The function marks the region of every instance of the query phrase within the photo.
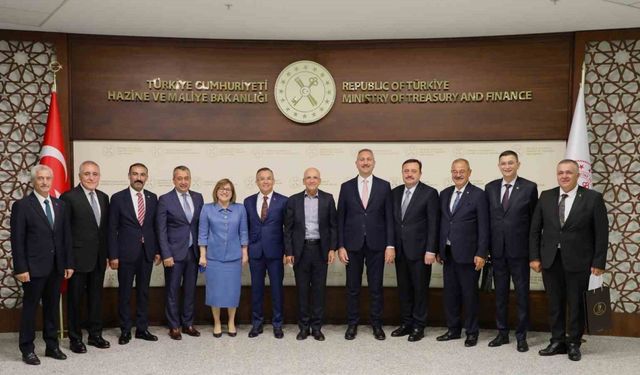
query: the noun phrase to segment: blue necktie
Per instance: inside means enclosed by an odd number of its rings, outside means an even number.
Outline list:
[[[462,191],[456,191],[457,196],[456,197],[453,204],[451,212],[454,213],[459,203],[461,196]]]
[[[183,206],[184,210],[187,220],[191,223],[193,216],[190,205],[189,206],[187,198],[188,194],[186,193],[182,193],[183,201]],[[193,242],[191,230],[190,233],[189,246],[192,246]]]
[[[44,201],[45,207],[45,211],[46,215],[52,229],[54,227],[54,223],[53,216],[50,205],[49,203],[50,203],[48,199],[45,199]]]

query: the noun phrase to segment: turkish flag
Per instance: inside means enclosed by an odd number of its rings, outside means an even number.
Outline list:
[[[45,132],[43,146],[41,150],[39,164],[48,165],[53,171],[52,191],[50,193],[54,198],[59,198],[62,193],[70,189],[70,183],[66,160],[66,155],[59,112],[58,107],[57,96],[55,85],[51,95],[49,110]],[[67,289],[67,280],[65,279],[62,283],[60,290],[61,293],[65,293]]]
[[[69,176],[67,170],[66,155],[57,100],[57,95],[56,91],[52,91],[49,111],[44,138],[43,146],[40,153],[40,159],[39,163],[50,167],[53,171],[54,175],[51,195],[58,199],[63,192],[69,190],[70,186]]]

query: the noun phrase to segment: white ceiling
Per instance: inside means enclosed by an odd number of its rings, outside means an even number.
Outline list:
[[[227,39],[317,40],[429,38],[526,34],[640,27],[640,0],[368,0],[98,0],[0,0],[0,29],[11,29],[90,34]]]

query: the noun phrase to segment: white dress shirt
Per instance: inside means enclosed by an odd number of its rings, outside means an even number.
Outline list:
[[[53,222],[55,223],[55,214],[51,198],[50,196],[44,197],[39,194],[34,190],[34,194],[38,200],[45,214],[46,217],[46,207],[44,203],[45,200],[48,200]]]
[[[145,208],[145,213],[146,211],[146,201],[144,193],[144,189],[143,189],[139,192],[134,189],[130,186],[129,189],[131,195],[134,211],[136,215],[136,219],[139,215],[138,210],[138,198],[137,194],[139,193],[142,194],[142,198],[143,204]]]
[[[98,198],[97,193],[94,189],[93,191],[86,189],[81,183],[80,185],[88,201],[90,206],[91,206],[91,198],[90,193],[93,192],[94,194],[95,200],[97,204],[98,213],[101,218],[101,211],[100,204]],[[136,198],[136,205],[137,203],[137,196]]]
[[[257,195],[256,209],[259,219],[261,216],[262,205],[263,203],[263,198],[265,195],[260,192]],[[271,191],[267,196],[267,208],[271,207],[270,206],[270,202],[271,200],[273,195],[273,191]]]

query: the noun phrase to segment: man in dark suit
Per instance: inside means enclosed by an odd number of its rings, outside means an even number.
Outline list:
[[[529,285],[530,281],[529,258],[529,231],[532,214],[538,199],[537,184],[517,175],[520,164],[517,153],[508,149],[500,154],[498,166],[503,177],[486,184],[485,191],[489,205],[491,224],[491,242],[490,253],[495,285],[496,307],[496,325],[499,333],[488,345],[493,348],[509,343],[508,306],[511,279],[513,283],[517,297],[517,309],[518,323],[516,329],[517,349],[520,353],[528,351],[528,344],[526,339],[529,322]]]
[[[437,341],[446,341],[460,338],[463,325],[460,316],[460,305],[464,305],[465,317],[464,326],[466,335],[465,346],[470,347],[477,345],[479,327],[478,322],[479,305],[478,284],[479,275],[488,253],[490,234],[488,205],[484,191],[468,182],[472,171],[467,159],[457,159],[452,162],[451,173],[454,185],[443,190],[440,195],[440,240],[438,257],[444,264],[443,271],[445,312],[448,330],[445,334],[437,337]]]
[[[580,346],[585,324],[584,293],[588,287],[590,274],[600,276],[605,271],[608,242],[608,221],[606,207],[601,193],[578,186],[579,165],[573,160],[566,159],[558,162],[556,175],[559,187],[543,191],[533,214],[530,236],[530,267],[537,272],[541,272],[548,300],[552,336],[549,345],[538,352],[542,356],[547,356],[567,353],[570,360],[577,361],[581,359]]]
[[[73,242],[73,251],[75,259],[75,271],[68,284],[68,313],[70,348],[74,353],[83,353],[87,351],[82,339],[81,301],[86,291],[88,334],[88,345],[103,349],[110,347],[110,343],[102,337],[102,292],[107,261],[107,236],[109,208],[109,197],[101,191],[97,190],[100,180],[100,168],[94,161],[84,161],[79,168],[79,175],[80,183],[73,189],[64,193],[61,197],[68,209],[70,219]]]
[[[148,178],[148,169],[144,164],[134,163],[129,168],[128,176],[130,183],[129,187],[112,195],[110,208],[108,242],[109,248],[109,262],[111,269],[118,269],[118,305],[121,333],[118,341],[121,346],[130,342],[132,322],[130,314],[130,302],[134,279],[136,283],[136,330],[135,337],[141,339],[149,341],[157,341],[157,337],[148,331],[148,293],[154,258],[156,265],[160,263],[155,228],[155,216],[157,205],[157,196],[143,188]]]
[[[273,315],[272,322],[274,336],[279,339],[283,337],[283,288],[284,266],[286,259],[284,252],[283,225],[287,201],[287,197],[273,191],[273,186],[275,182],[273,172],[268,168],[260,168],[256,174],[256,183],[260,192],[250,196],[243,201],[248,216],[249,240],[248,251],[251,277],[252,327],[248,335],[251,338],[256,337],[263,332],[264,317],[263,312],[263,304],[266,273],[269,277]]]
[[[432,264],[437,260],[435,256],[438,243],[438,214],[439,210],[438,191],[420,181],[422,164],[418,159],[408,159],[402,165],[402,175],[404,184],[392,189],[395,246],[397,257],[395,261],[401,308],[401,326],[391,333],[391,337],[399,337],[409,335],[408,341],[413,342],[421,340],[424,336],[424,329],[426,325],[428,300],[427,296],[431,275]]]
[[[166,299],[165,312],[168,322],[170,337],[175,340],[181,340],[180,326],[183,332],[191,336],[200,336],[200,332],[193,327],[194,303],[198,268],[199,250],[197,245],[199,218],[204,202],[201,194],[190,190],[191,182],[190,170],[185,166],[179,166],[173,169],[173,181],[175,188],[159,198],[156,216],[156,225],[158,236],[158,241],[165,271],[165,285]],[[180,303],[179,298],[181,282],[183,289],[182,315],[179,312]]]
[[[321,331],[324,312],[327,272],[328,264],[333,264],[337,242],[337,228],[335,203],[332,195],[318,189],[321,182],[320,171],[315,168],[308,168],[304,173],[303,180],[305,191],[289,197],[284,222],[284,237],[285,251],[288,263],[293,264],[298,295],[298,323],[300,330],[296,338],[301,341],[307,338],[310,330],[313,337],[319,341],[324,341],[325,337]]]
[[[382,328],[383,297],[382,292],[384,264],[393,262],[395,257],[391,192],[389,183],[372,175],[375,164],[374,153],[369,149],[363,149],[358,152],[355,164],[358,170],[358,176],[342,184],[339,195],[338,206],[338,254],[340,261],[346,265],[346,280],[348,295],[348,327],[345,333],[345,339],[352,340],[356,338],[359,319],[359,299],[363,268],[366,263],[368,287],[370,294],[370,318],[374,336],[378,341],[387,338]]]
[[[39,365],[40,361],[34,350],[36,312],[40,301],[42,301],[43,323],[43,335],[46,345],[45,356],[61,360],[66,359],[66,355],[60,350],[57,334],[57,316],[62,278],[70,278],[74,271],[74,260],[71,248],[71,231],[69,223],[68,210],[64,202],[49,195],[53,178],[53,171],[46,165],[37,165],[31,169],[31,177],[34,189],[33,193],[15,202],[12,206],[10,222],[13,268],[16,279],[22,283],[23,291],[23,304],[19,337],[19,347],[22,354],[22,360],[29,365]]]

